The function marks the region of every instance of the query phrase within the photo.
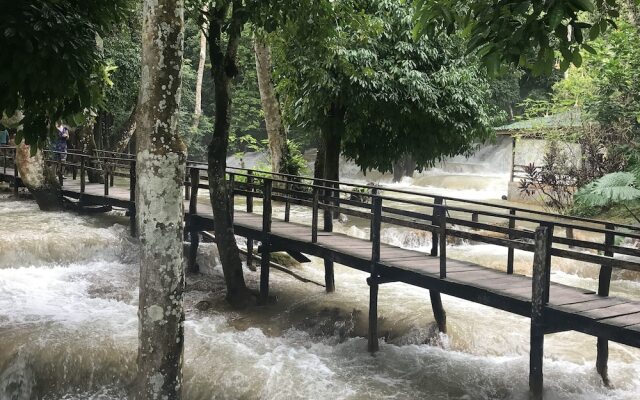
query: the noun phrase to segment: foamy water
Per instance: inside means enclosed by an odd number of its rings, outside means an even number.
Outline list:
[[[336,293],[326,294],[321,287],[300,282],[275,270],[271,275],[271,289],[279,303],[240,312],[230,310],[224,301],[224,285],[212,244],[201,245],[200,261],[213,276],[208,281],[189,277],[186,299],[184,394],[189,399],[528,399],[529,319],[443,295],[448,318],[449,335],[436,333],[427,290],[397,283],[382,285],[379,298],[381,349],[374,357],[366,351],[368,297],[367,274],[336,265]],[[137,340],[137,294],[138,274],[136,242],[128,237],[126,219],[118,216],[83,217],[68,213],[41,213],[31,202],[0,196],[0,399],[126,399],[135,371]],[[614,389],[605,388],[595,370],[595,337],[567,332],[546,336],[545,357],[545,399],[640,399],[640,350],[611,343],[609,370]],[[503,268],[507,251],[488,245],[466,244],[451,246],[447,254],[498,269]],[[590,288],[596,285],[597,268],[576,262],[554,262],[553,281]],[[386,226],[382,234],[383,240],[409,249],[430,250],[430,236]],[[612,284],[613,293],[639,299],[638,283],[620,275]],[[322,260],[315,259],[295,272],[318,282],[324,281]],[[366,238],[369,230],[354,220],[336,226],[335,230]],[[516,272],[530,273],[531,254],[516,252]],[[260,274],[245,270],[248,284],[257,288]],[[213,305],[208,311],[198,311],[194,306],[204,299]],[[306,218],[304,210],[293,210]]]

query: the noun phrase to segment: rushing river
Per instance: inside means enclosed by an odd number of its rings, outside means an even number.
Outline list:
[[[184,388],[185,399],[528,399],[529,319],[443,295],[448,318],[449,335],[436,333],[427,291],[400,283],[380,286],[380,331],[386,335],[375,357],[366,352],[368,290],[363,273],[336,265],[336,293],[326,294],[322,288],[274,270],[271,275],[272,293],[278,296],[278,304],[238,312],[225,306],[223,281],[213,245],[203,244],[199,256],[200,265],[211,273],[211,278],[187,277]],[[127,389],[135,374],[137,342],[137,314],[138,256],[135,241],[128,236],[127,218],[121,215],[81,216],[70,213],[43,213],[31,201],[14,199],[6,192],[0,192],[0,399],[127,399]],[[640,399],[640,350],[611,343],[609,371],[614,388],[605,388],[595,370],[595,337],[567,332],[547,336],[545,351],[545,387],[547,399]],[[506,184],[503,177],[441,174],[423,174],[398,186],[448,187],[447,194],[499,199]],[[506,251],[492,246],[461,244],[448,249],[450,257],[470,260],[493,268],[504,268]],[[555,263],[552,280],[589,288],[596,287],[597,268],[575,262]],[[408,248],[429,249],[429,239],[401,229],[386,228],[382,239]],[[640,300],[640,283],[620,277],[612,283],[612,293]],[[299,275],[323,283],[323,265],[320,259],[296,269]],[[367,233],[356,221],[337,224],[336,230],[365,237]],[[525,273],[531,269],[531,255],[516,252],[516,271]],[[257,288],[259,273],[244,270],[249,285]],[[212,306],[203,310],[204,301]]]

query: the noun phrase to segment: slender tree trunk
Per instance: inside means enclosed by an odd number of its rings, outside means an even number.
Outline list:
[[[268,137],[272,169],[273,172],[287,173],[288,172],[284,169],[288,155],[287,134],[281,118],[281,110],[279,102],[276,95],[272,79],[272,72],[271,51],[269,46],[261,35],[255,35],[254,44],[257,76],[262,106],[265,116],[265,120]]]
[[[193,125],[194,129],[198,128],[200,119],[202,112],[202,89],[205,66],[206,61],[207,39],[204,32],[207,29],[206,24],[201,28],[200,37],[200,47],[198,68],[196,78],[195,97],[194,118]],[[207,13],[208,7],[205,5],[203,9],[203,13]]]
[[[177,130],[180,95],[184,26],[182,0],[144,0],[142,43],[142,73],[137,124],[137,164],[136,209],[141,251],[139,306],[139,342],[137,386],[135,395],[137,399],[180,399],[182,390],[182,373],[184,338],[184,315],[183,302],[184,280],[183,257],[183,187],[186,159],[186,148]]]
[[[135,135],[138,104],[136,103],[130,115],[121,128],[118,137],[115,141],[115,145],[113,149],[116,152],[123,153],[127,148],[131,139]]]
[[[231,118],[232,92],[232,78],[237,75],[238,69],[236,63],[238,47],[243,23],[241,21],[241,1],[235,1],[222,4],[210,11],[209,41],[210,57],[212,64],[212,72],[215,88],[215,120],[213,137],[208,147],[208,169],[210,196],[214,217],[216,240],[227,288],[227,301],[235,307],[243,307],[256,297],[245,284],[239,250],[235,238],[228,200],[230,193],[225,177],[226,171],[226,160],[228,147]],[[230,23],[227,29],[228,42],[225,50],[222,43],[222,30],[226,23]],[[233,8],[230,22],[226,20],[229,8],[233,2]]]
[[[59,184],[56,179],[54,172],[46,167],[42,150],[38,150],[35,155],[31,156],[31,147],[26,145],[24,141],[17,145],[16,154],[16,163],[20,177],[22,182],[32,195],[41,210],[46,211],[51,211],[62,210],[64,207],[64,201]]]
[[[93,133],[95,130],[88,126],[77,129],[74,135],[76,143],[75,147],[83,154],[93,156],[92,158],[87,160],[88,162],[87,176],[90,183],[104,183],[104,175],[100,172],[101,168],[101,164],[98,157],[98,153],[96,151],[96,142]]]

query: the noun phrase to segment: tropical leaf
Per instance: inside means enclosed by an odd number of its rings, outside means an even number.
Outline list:
[[[581,188],[575,195],[575,199],[578,203],[589,206],[606,206],[640,199],[640,189],[638,189],[638,180],[633,173],[625,172],[618,172],[605,175],[599,179]]]

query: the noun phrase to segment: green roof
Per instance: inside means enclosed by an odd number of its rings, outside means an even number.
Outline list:
[[[506,125],[494,128],[497,131],[511,131],[534,130],[549,128],[556,129],[560,128],[579,127],[583,125],[583,122],[581,114],[579,110],[572,110],[556,114],[519,121]]]

